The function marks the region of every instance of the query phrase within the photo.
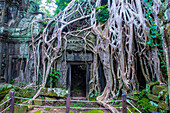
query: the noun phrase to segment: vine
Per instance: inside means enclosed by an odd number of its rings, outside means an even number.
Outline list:
[[[157,26],[154,20],[152,13],[153,13],[152,10],[153,1],[151,0],[144,0],[146,3],[146,7],[145,5],[146,12],[145,16],[149,21],[151,25],[149,29],[150,30],[149,41],[148,41],[145,43],[151,47],[157,47],[158,49],[157,55],[160,57],[161,61],[161,70],[166,77],[167,75],[167,68],[166,63],[164,57],[165,57],[163,52],[163,48],[162,44],[163,46],[163,41],[162,36],[157,29]],[[164,2],[164,0],[161,1]]]

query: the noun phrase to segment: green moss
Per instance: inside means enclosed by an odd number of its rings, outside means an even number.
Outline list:
[[[15,91],[19,91],[21,89],[19,87],[15,86],[13,87]]]
[[[0,103],[1,104],[6,101],[10,98],[9,96],[9,92],[3,99]],[[9,103],[7,103],[3,105],[0,107],[0,109],[5,109],[7,107],[5,106],[9,106],[7,104]]]
[[[159,93],[159,97],[163,99],[164,100],[165,100],[165,96],[168,92],[168,87],[166,87],[166,88],[160,91]]]
[[[33,112],[36,113],[41,113],[41,111],[35,111],[37,112]]]
[[[159,92],[164,89],[165,89],[166,86],[164,85],[155,85],[152,90],[152,93],[156,95],[159,95]]]
[[[15,96],[23,97],[27,98],[31,98],[35,95],[36,91],[35,90],[30,88],[25,88],[27,89],[20,89],[16,94],[15,92]]]
[[[0,88],[0,99],[4,97],[5,97],[6,93],[7,95],[8,93],[13,87],[14,86],[10,84],[8,85],[3,86],[5,87]]]
[[[74,113],[74,111],[69,111],[69,113]]]
[[[149,93],[147,95],[150,100],[157,102],[159,102],[159,97]]]
[[[46,96],[59,97],[66,97],[68,92],[67,90],[60,88],[42,88],[40,92],[41,97],[42,96]]]
[[[145,113],[156,111],[157,111],[157,106],[150,104],[152,103],[148,100],[150,99],[144,98],[142,98],[142,99],[137,102],[137,104],[139,109],[142,113],[146,112]],[[141,108],[142,108],[142,109],[141,110]]]
[[[159,85],[159,82],[157,81],[155,82],[150,82],[149,84],[150,86]]]
[[[100,110],[91,110],[86,112],[81,112],[84,113],[104,113],[104,111]]]
[[[27,106],[23,106],[15,105],[14,108],[14,113],[26,113],[28,108]]]
[[[43,105],[43,101],[35,100],[33,101],[35,105],[43,106],[41,105]],[[42,98],[37,98],[40,99]]]
[[[166,102],[163,101],[158,103],[159,108],[166,110],[168,110],[168,105],[164,103]]]
[[[49,107],[45,107],[47,108],[44,108],[44,110],[48,111],[52,108]]]
[[[130,93],[129,95],[128,93],[127,98],[132,100],[137,101],[139,100],[138,96],[134,95],[132,97]]]

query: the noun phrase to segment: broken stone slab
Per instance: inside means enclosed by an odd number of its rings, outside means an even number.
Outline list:
[[[155,82],[151,82],[148,84],[146,84],[146,90],[149,94],[151,89],[152,91],[153,86],[161,84],[157,81]]]
[[[149,100],[151,100],[155,102],[159,102],[159,96],[154,95],[149,93],[147,93],[147,98],[148,96]]]
[[[36,94],[36,90],[32,88],[28,88],[24,89],[19,89],[15,94],[16,96],[21,97],[27,98],[31,98]]]
[[[159,92],[162,92],[160,91],[166,88],[166,85],[156,85],[154,86],[153,86],[152,90],[152,94],[157,95],[159,95]]]
[[[69,91],[61,88],[42,88],[40,92],[40,96],[54,97],[66,97],[68,92]]]

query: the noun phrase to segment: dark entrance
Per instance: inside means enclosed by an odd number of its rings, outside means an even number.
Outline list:
[[[71,65],[71,96],[74,97],[86,97],[86,70],[87,66],[85,65]]]

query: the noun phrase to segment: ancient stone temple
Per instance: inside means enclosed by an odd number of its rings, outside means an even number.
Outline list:
[[[9,83],[12,81],[22,81],[28,83],[34,81],[34,77],[30,75],[32,75],[33,68],[32,67],[33,63],[31,59],[32,59],[32,55],[30,54],[29,56],[31,49],[29,48],[31,43],[31,22],[38,19],[42,19],[43,14],[38,12],[38,6],[33,0],[29,0],[26,4],[24,1],[20,0],[0,0],[0,12],[1,10],[0,19],[0,26],[1,24],[0,31],[0,77],[1,77],[0,81]],[[39,24],[35,24],[37,25],[34,25],[33,35],[37,35],[39,28]],[[29,7],[26,6],[29,4]]]
[[[35,23],[32,25],[32,21],[43,19],[43,13],[38,12],[38,6],[34,0],[29,0],[25,3],[24,1],[11,0],[10,2],[5,0],[0,0],[0,8],[1,12],[0,19],[1,21],[0,34],[0,82],[10,83],[14,82],[16,83],[20,83],[24,85],[35,82],[36,81],[40,83],[42,80],[40,76],[39,79],[35,80],[34,69],[34,57],[32,49],[32,41],[31,36],[37,36],[41,29],[40,23]],[[89,91],[90,87],[89,83],[92,72],[93,67],[92,63],[94,58],[93,53],[89,51],[85,48],[83,39],[75,38],[77,37],[68,36],[67,39],[68,40],[66,52],[62,57],[57,60],[54,66],[57,71],[61,73],[61,75],[55,84],[53,84],[53,87],[61,87],[71,91],[73,95],[77,95],[76,92],[80,92],[81,96],[88,96]],[[98,60],[99,65],[98,69],[101,85],[101,90],[103,90],[105,86],[105,79],[102,65]],[[95,43],[95,37],[92,33],[87,38]],[[46,87],[51,87],[49,82],[47,82]],[[32,32],[30,31],[32,26]],[[39,73],[41,73],[41,69]],[[66,65],[65,63],[66,60]]]

